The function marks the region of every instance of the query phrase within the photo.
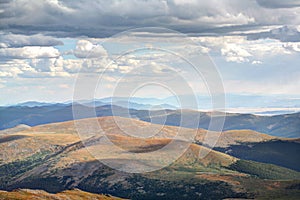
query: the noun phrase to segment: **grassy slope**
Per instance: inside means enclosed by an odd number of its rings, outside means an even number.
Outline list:
[[[77,189],[75,190],[68,190],[55,194],[48,193],[44,191],[40,190],[19,189],[10,192],[2,191],[0,191],[0,199],[6,200],[4,199],[17,200],[26,200],[30,199],[41,200],[47,199],[50,200],[65,199],[72,200],[89,200],[87,199],[94,200],[117,200],[122,198],[119,198],[107,195],[94,194],[82,191]]]
[[[16,157],[7,159],[6,156],[0,168],[2,179],[11,180],[12,186],[28,186],[49,188],[53,186],[53,191],[60,191],[67,188],[79,187],[82,189],[92,192],[108,193],[117,196],[122,193],[122,197],[133,198],[159,197],[163,191],[168,191],[169,196],[172,192],[173,197],[188,194],[192,197],[199,191],[203,191],[202,195],[208,197],[214,195],[219,198],[232,197],[246,197],[248,192],[253,186],[247,184],[252,181],[259,183],[265,181],[254,177],[245,175],[244,173],[255,175],[259,177],[273,179],[287,179],[295,177],[293,170],[286,176],[282,173],[284,169],[273,165],[269,170],[269,165],[263,165],[260,163],[245,163],[231,156],[216,151],[212,151],[203,159],[198,159],[199,151],[207,151],[207,148],[194,144],[189,149],[183,156],[170,166],[160,171],[135,176],[120,174],[105,167],[98,163],[79,142],[80,140],[76,134],[73,122],[59,123],[39,126],[17,133],[26,137],[18,138],[14,140],[0,144],[6,155],[11,154],[20,148],[25,148],[29,142],[31,151],[25,152],[20,151],[15,153]],[[123,134],[112,121],[111,117],[95,119],[103,124],[110,135],[113,142],[123,148],[134,152],[155,150],[155,148],[165,145],[171,140],[168,137],[175,135],[177,127],[164,127],[161,134],[155,139],[136,140]],[[230,138],[229,142],[237,142],[234,138],[241,138],[241,134],[235,133],[226,138]],[[270,191],[280,191],[280,195],[286,191],[281,185],[279,188],[271,188]],[[47,156],[35,154],[41,150],[48,150]],[[273,181],[266,181],[262,189],[268,187],[273,184]],[[140,126],[148,126],[147,122],[133,121]],[[124,125],[129,125],[128,119],[120,119]],[[257,187],[250,193],[263,193]],[[20,166],[15,171],[8,170],[13,166]],[[186,129],[185,134],[190,134],[192,130]],[[261,171],[260,167],[268,169],[265,171]],[[203,135],[203,129],[197,132]],[[111,156],[111,152],[107,151],[107,156]],[[121,157],[109,157],[117,160]],[[136,188],[142,187],[141,192]],[[287,185],[292,184],[289,180]],[[260,171],[264,173],[256,174]],[[217,195],[218,190],[221,194]],[[13,145],[17,144],[17,148]],[[16,183],[23,183],[19,185]]]

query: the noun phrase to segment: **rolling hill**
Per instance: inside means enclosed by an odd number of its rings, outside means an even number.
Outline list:
[[[109,195],[94,194],[86,192],[76,189],[64,191],[56,194],[47,193],[47,192],[40,190],[21,189],[17,189],[10,192],[4,191],[0,191],[0,199],[4,199],[25,200],[31,199],[40,200],[48,199],[46,200],[62,200],[66,199],[71,200],[121,200],[121,198],[114,197]]]
[[[130,165],[145,166],[151,158],[145,153],[154,151],[170,143],[175,136],[179,128],[175,126],[162,126],[133,119],[115,117],[102,117],[78,120],[78,122],[92,123],[96,122],[101,124],[106,136],[117,146],[142,157],[134,163],[124,155],[115,153],[109,146],[99,146],[99,142],[104,134],[96,128],[89,126],[83,141],[78,136],[73,121],[42,125],[29,128],[18,132],[2,135],[0,139],[0,184],[0,189],[9,191],[19,188],[37,189],[55,193],[76,188],[85,191],[100,194],[108,194],[122,198],[139,199],[172,199],[176,198],[187,199],[212,199],[269,197],[275,193],[279,196],[288,194],[292,199],[299,195],[300,173],[290,169],[269,164],[240,159],[214,150],[210,151],[200,143],[206,132],[202,129],[196,130],[183,128],[181,136],[174,141],[179,145],[189,142],[193,142],[182,156],[170,165],[157,171],[139,174],[122,172],[108,167],[91,155],[87,148],[103,148],[102,155],[98,159],[114,161],[118,165],[123,166]],[[246,133],[223,133],[216,146],[225,148],[240,142],[247,142],[246,138],[240,136],[247,133],[250,142],[272,141],[274,137],[251,131]],[[147,127],[151,130],[160,130],[151,138],[147,138],[149,132],[141,132],[134,127]],[[140,133],[142,137],[134,137],[127,134],[120,126],[129,130],[134,134]],[[171,155],[162,154],[156,159],[161,163]],[[204,157],[199,157],[201,152],[210,152]],[[119,126],[116,125],[116,118]]]
[[[82,191],[77,189],[71,190],[67,190],[56,194],[52,194],[44,191],[42,190],[36,190],[22,189],[18,189],[10,192],[4,191],[0,191],[0,199],[7,199],[24,200],[31,199],[42,200],[46,199],[51,200],[63,199],[74,200],[82,200],[86,199],[103,200],[121,200],[121,198],[114,197],[109,195],[94,194]]]

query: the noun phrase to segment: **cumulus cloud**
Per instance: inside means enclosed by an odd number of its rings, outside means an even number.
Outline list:
[[[103,47],[102,45],[93,44],[93,43],[87,40],[78,40],[76,47],[73,53],[74,53],[75,56],[79,58],[100,58],[107,57],[107,52]]]
[[[90,73],[94,74],[98,73],[102,73],[108,63],[107,59],[65,59],[61,56],[54,58],[42,58],[20,59],[13,59],[0,62],[0,77],[6,78],[19,77],[33,78],[48,77],[69,77],[79,72],[82,73]],[[126,72],[127,68],[123,65],[119,65],[115,63],[110,68],[107,72],[113,72],[118,75]]]
[[[221,52],[224,57],[225,55],[225,59],[228,61],[241,63],[243,62],[247,62],[250,60],[247,58],[253,56],[246,50],[240,46],[239,46],[235,44],[226,44],[224,48],[221,49]]]
[[[27,47],[15,48],[4,48],[0,49],[0,58],[11,59],[17,59],[44,58],[54,58],[59,56],[61,54],[60,53],[56,48],[52,47],[48,47],[30,46],[25,46]]]
[[[298,43],[287,43],[283,45],[283,47],[290,51],[299,52],[300,52],[300,42],[296,42]]]
[[[274,57],[292,54],[297,52],[298,43],[287,43],[281,42],[275,39],[270,39],[266,40],[262,39],[254,40],[248,40],[246,36],[221,36],[219,37],[206,37],[192,38],[198,42],[202,45],[210,49],[213,53],[220,52],[222,56],[224,56],[225,60],[229,62],[233,62],[242,63],[247,62],[255,64],[261,64],[256,61],[262,62],[267,59]]]
[[[31,66],[24,60],[10,60],[12,61],[3,62],[5,63],[0,63],[0,69],[1,69],[0,73],[0,77],[5,78],[9,78],[16,77],[21,74],[25,72],[22,71],[28,71],[26,70],[31,69]]]
[[[25,60],[13,59],[15,60],[9,60],[5,62],[0,63],[0,77],[5,78],[14,78],[19,77],[30,78],[51,77],[63,77],[70,76],[70,74],[64,70],[61,66],[56,65],[56,60],[54,59],[44,60],[46,59],[33,59],[29,61]]]

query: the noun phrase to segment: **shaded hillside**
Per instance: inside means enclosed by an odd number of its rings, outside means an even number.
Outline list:
[[[270,164],[266,164],[252,161],[244,160],[239,160],[228,167],[230,168],[228,169],[234,170],[239,172],[253,175],[263,179],[268,179],[281,180],[292,179],[296,180],[300,178],[298,173],[295,173],[295,171],[285,168]]]
[[[300,156],[299,154],[300,150],[300,146],[299,141],[293,140],[268,140],[270,141],[256,142],[242,142],[238,144],[231,145],[225,148],[214,148],[217,150],[242,159],[251,160],[259,162],[269,163],[289,168],[295,170],[300,171]]]

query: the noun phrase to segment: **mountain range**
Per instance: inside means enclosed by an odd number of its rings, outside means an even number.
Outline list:
[[[149,110],[149,106],[152,109],[157,109],[156,105],[159,106],[163,109],[175,109],[180,108],[184,109],[201,110],[203,111],[214,110],[212,106],[212,98],[207,95],[201,95],[184,95],[170,96],[165,98],[161,98],[125,97],[108,97],[99,99],[89,100],[79,100],[83,104],[97,106],[111,104],[134,109],[144,109]],[[224,98],[225,107],[227,112],[234,113],[241,113],[265,115],[273,115],[294,113],[295,112],[300,111],[300,96],[293,96],[267,95],[255,95],[227,94]],[[6,106],[29,106],[29,107],[50,105],[56,103],[46,102],[29,101],[25,102]],[[70,104],[74,101],[66,101],[59,104]],[[179,105],[181,101],[186,103],[183,105]],[[197,102],[197,105],[193,103],[193,102]]]
[[[4,107],[0,107],[0,130],[14,127],[23,124],[30,126],[34,126],[49,123],[66,121],[74,119],[73,112],[74,106],[76,110],[81,111],[79,118],[96,117],[118,115],[116,116],[136,118],[145,121],[155,123],[163,123],[167,125],[180,126],[188,128],[201,128],[208,129],[212,118],[222,124],[225,116],[225,120],[223,130],[235,130],[248,129],[268,134],[273,136],[293,138],[300,138],[300,113],[296,113],[270,116],[263,116],[250,114],[228,113],[217,112],[217,117],[214,112],[204,112],[185,109],[170,109],[172,106],[164,104],[160,106],[158,110],[136,109],[126,106],[123,101],[118,101],[122,106],[96,101],[85,101],[74,105],[73,109],[71,102],[66,104],[57,103],[44,105],[42,102],[42,104],[30,102],[30,106],[26,104]],[[143,105],[135,103],[129,103],[132,107],[139,108],[147,108],[152,107],[147,104]],[[194,123],[195,119],[200,116],[199,123]],[[186,120],[182,122],[183,117]],[[215,131],[212,126],[212,131]]]

